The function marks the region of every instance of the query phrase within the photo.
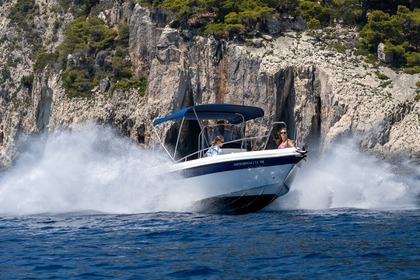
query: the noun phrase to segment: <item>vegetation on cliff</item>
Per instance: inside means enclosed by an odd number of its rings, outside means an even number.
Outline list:
[[[390,14],[377,10],[373,11],[368,17],[368,22],[363,28],[360,33],[361,38],[360,47],[372,53],[376,53],[379,43],[385,43],[385,52],[393,56],[392,65],[396,67],[404,67],[406,72],[415,73],[420,73],[420,9],[415,9],[411,12],[406,6],[399,6],[396,14],[391,16]]]
[[[402,69],[409,73],[420,73],[420,1],[400,0],[383,1],[377,0],[252,0],[131,0],[131,4],[139,3],[154,9],[166,9],[172,11],[174,18],[170,26],[190,30],[198,34],[212,34],[218,37],[241,41],[269,32],[270,22],[280,21],[285,18],[295,20],[299,18],[304,19],[308,28],[319,29],[337,24],[357,27],[360,32],[359,52],[370,55],[376,59],[378,43],[385,43],[384,51],[391,59],[390,64],[394,67]],[[65,28],[65,40],[54,53],[46,51],[42,41],[42,36],[36,27],[35,19],[40,16],[40,9],[34,0],[18,0],[11,8],[9,18],[18,31],[33,48],[34,70],[39,72],[47,66],[62,70],[62,78],[68,96],[91,96],[91,91],[100,86],[107,87],[110,91],[135,89],[142,95],[146,91],[146,77],[141,74],[135,77],[132,72],[128,51],[128,24],[122,21],[118,27],[107,26],[102,20],[92,16],[93,11],[99,10],[100,0],[76,0],[72,1],[58,0],[57,13],[71,12],[76,20]],[[0,80],[10,79],[10,72],[2,67]],[[58,18],[53,24],[55,29],[61,28],[61,22]],[[24,87],[31,88],[26,77]]]
[[[338,23],[349,26],[355,26],[361,30],[360,34],[361,38],[359,46],[359,51],[376,54],[378,43],[385,43],[385,52],[393,58],[391,62],[392,66],[405,69],[408,73],[420,73],[420,2],[416,1],[404,0],[381,1],[377,0],[326,0],[322,1],[310,0],[301,0],[297,1],[287,0],[274,1],[270,0],[260,0],[256,1],[244,0],[139,0],[143,5],[147,5],[153,8],[162,8],[171,10],[176,17],[172,24],[176,27],[197,29],[198,32],[210,33],[216,36],[231,38],[243,38],[256,36],[256,32],[267,33],[267,24],[269,19],[277,19],[285,15],[293,18],[302,17],[306,20],[307,27],[311,29],[317,29]]]
[[[39,9],[34,0],[24,0],[18,2],[13,6],[9,15],[10,20],[14,23],[18,31],[23,33],[24,37],[33,47],[33,52],[35,60],[34,70],[39,72],[48,66],[54,69],[62,69],[63,84],[69,97],[89,97],[94,88],[99,86],[101,80],[108,78],[111,92],[118,89],[125,91],[133,88],[138,90],[140,94],[144,94],[146,89],[146,79],[142,77],[137,78],[132,76],[131,63],[128,57],[128,40],[129,32],[127,23],[123,22],[115,30],[105,25],[102,20],[92,17],[86,17],[90,11],[100,1],[60,1],[60,6],[63,11],[70,11],[78,17],[65,29],[65,40],[55,52],[46,52],[42,44],[41,35],[34,26],[34,17],[39,15]],[[23,77],[24,87],[30,88],[27,77]],[[103,52],[100,62],[97,61],[99,52]],[[74,56],[73,63],[68,63],[68,58]],[[8,79],[8,73],[1,75]],[[60,24],[56,21],[53,26]]]
[[[17,31],[23,35],[29,45],[33,46],[33,50],[36,52],[38,50],[42,47],[42,38],[40,33],[35,27],[34,18],[40,14],[38,5],[36,5],[35,0],[20,0],[12,7],[9,16],[9,18],[15,26]]]
[[[111,85],[111,90],[120,89],[124,91],[133,88],[138,89],[140,94],[144,94],[146,86],[146,78],[136,78],[132,76],[131,63],[128,56],[128,25],[124,22],[120,23],[117,31],[105,26],[104,22],[96,18],[88,17],[90,18],[79,17],[65,30],[66,39],[59,49],[59,54],[63,65],[70,55],[75,57],[72,63],[67,62],[62,75],[64,87],[70,97],[83,96],[90,96],[91,91],[100,84],[100,81],[107,78]]]

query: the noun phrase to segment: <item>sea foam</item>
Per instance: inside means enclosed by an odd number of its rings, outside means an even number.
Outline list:
[[[86,123],[71,130],[57,132],[49,136],[47,140],[40,137],[30,138],[31,144],[30,148],[21,153],[14,167],[0,176],[0,213],[21,214],[52,213],[87,211],[110,213],[121,213],[125,214],[164,211],[181,211],[188,206],[190,201],[188,195],[184,196],[171,187],[174,180],[169,177],[163,178],[159,176],[159,169],[153,167],[160,166],[163,170],[171,161],[160,151],[144,149],[129,140],[115,134],[111,128]]]
[[[22,150],[14,167],[0,175],[0,213],[22,215],[44,213],[93,212],[123,214],[143,213],[165,211],[181,212],[190,210],[194,200],[199,197],[199,193],[183,193],[181,188],[175,184],[177,178],[169,176],[161,177],[160,172],[165,170],[171,162],[163,151],[155,149],[145,149],[118,135],[111,128],[90,124],[84,124],[69,130],[55,132],[47,138],[35,137],[28,139],[31,145]],[[351,142],[334,146],[320,156],[309,150],[308,159],[303,165],[289,193],[275,201],[268,209],[272,211],[281,211],[287,209],[327,209],[345,207],[368,209],[402,209],[419,207],[418,200],[420,189],[420,173],[417,165],[409,175],[396,172],[393,166],[372,156],[360,153]]]
[[[410,209],[419,207],[420,183],[420,167],[401,161],[398,166],[388,163],[373,156],[361,153],[352,140],[339,144],[335,144],[322,154],[315,155],[309,151],[307,161],[303,165],[289,193],[275,202],[272,208],[277,209],[320,209],[343,208],[378,209]]]

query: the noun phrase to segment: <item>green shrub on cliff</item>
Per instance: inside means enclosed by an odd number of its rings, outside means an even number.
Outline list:
[[[331,15],[331,10],[328,6],[319,4],[319,1],[299,1],[298,7],[297,8],[297,12],[303,16],[310,23],[315,24],[313,23],[318,23],[323,26],[327,26],[329,24]]]
[[[70,65],[65,68],[62,74],[63,78],[63,84],[67,92],[70,97],[83,96],[88,96],[93,88],[99,84],[100,77],[94,76],[102,76],[102,72],[94,70],[93,66],[95,61],[95,57],[98,52],[112,46],[117,35],[116,31],[106,27],[102,21],[96,18],[89,18],[79,17],[67,27],[65,31],[66,39],[59,48],[60,52],[60,59],[65,67],[68,55],[73,53],[77,50],[79,51],[77,56],[80,57],[81,52],[84,56],[83,60],[86,62],[81,62],[75,65]]]
[[[377,77],[382,80],[388,80],[389,78],[389,77],[382,73],[378,73],[380,72],[376,73]]]
[[[234,10],[224,16],[225,23],[230,24],[241,24],[249,29],[255,29],[257,23],[263,19],[268,18],[273,14],[274,9],[267,6],[267,4],[262,1],[255,1],[247,0],[245,1],[238,1],[240,2]]]
[[[409,52],[404,54],[405,57],[407,62],[406,66],[403,70],[407,73],[415,74],[413,73],[420,73],[420,52]]]
[[[67,69],[63,74],[63,85],[66,90],[68,97],[89,97],[92,90],[96,84],[92,76],[87,69]]]
[[[359,0],[333,0],[330,7],[331,11],[331,18],[336,20],[342,24],[348,26],[353,26],[357,25],[360,20],[361,14],[362,16],[362,11]]]
[[[171,10],[175,15],[175,20],[176,26],[184,26],[190,24],[197,28],[203,28],[208,33],[212,33],[216,35],[226,36],[238,33],[254,30],[258,22],[264,21],[264,19],[271,17],[276,9],[271,5],[279,6],[279,2],[275,1],[256,0],[166,0],[156,1],[141,1],[148,3],[155,8],[161,8]],[[188,20],[194,18],[194,20]]]
[[[34,18],[39,12],[39,8],[37,4],[36,5],[35,0],[18,0],[15,5],[11,7],[9,18],[12,22],[23,29],[30,27],[30,26],[33,22]]]
[[[42,48],[42,37],[36,27],[34,22],[35,16],[39,16],[39,8],[35,1],[36,0],[18,0],[16,4],[12,6],[8,17],[13,25],[17,26],[17,31],[23,33],[24,37],[28,44],[33,46],[32,48],[35,52],[41,48]]]
[[[411,12],[406,6],[399,6],[396,15],[391,15],[382,11],[373,11],[368,17],[368,22],[363,28],[360,33],[361,38],[360,43],[360,47],[367,50],[371,53],[376,53],[378,44],[385,43],[385,52],[393,55],[393,66],[406,68],[406,72],[420,73],[420,9],[415,9]]]
[[[219,36],[229,36],[241,34],[254,30],[257,24],[273,15],[275,9],[267,5],[266,1],[252,1],[248,0],[238,1],[216,1],[208,0],[202,2],[204,10],[210,10],[214,15],[214,19],[212,23],[208,23],[205,27],[206,33],[210,33]],[[219,7],[221,8],[214,8]]]
[[[119,90],[123,91],[127,91],[131,89],[136,89],[139,94],[143,96],[145,94],[147,86],[147,82],[145,79],[141,79],[131,78],[129,79],[122,79],[115,83],[111,86],[111,91]]]
[[[142,94],[144,94],[146,81],[142,76],[137,77],[133,77],[132,66],[128,56],[129,32],[128,23],[122,22],[118,25],[118,31],[112,29],[106,26],[101,20],[94,18],[88,18],[80,17],[68,26],[65,32],[66,38],[62,45],[59,47],[60,53],[60,59],[64,69],[62,73],[63,83],[69,97],[90,97],[92,90],[99,86],[100,81],[106,78],[111,82],[111,91],[118,89],[125,91],[131,88],[135,88]],[[67,60],[69,55],[73,56],[69,64]]]
[[[36,55],[36,59],[34,65],[34,70],[37,71],[42,71],[47,65],[51,65],[55,64],[59,56],[59,53],[57,52],[51,53],[45,52],[41,52]]]
[[[113,30],[105,26],[103,22],[99,19],[95,18],[89,18],[79,17],[73,22],[68,27],[65,32],[66,39],[60,48],[66,52],[70,53],[77,49],[81,49],[85,50],[88,54],[96,53],[97,51],[105,49],[113,44],[117,33]]]
[[[84,16],[88,16],[92,8],[100,2],[100,0],[75,0],[71,1],[67,0],[57,0],[59,6],[65,13],[68,12],[72,13],[75,17]]]
[[[123,47],[128,47],[129,43],[129,25],[125,22],[121,22],[118,27],[118,33],[117,42]]]
[[[245,32],[245,27],[241,24],[231,24],[219,23],[217,24],[211,24],[207,25],[206,29],[206,33],[213,34],[216,36],[221,37],[233,36],[236,35],[241,34]]]

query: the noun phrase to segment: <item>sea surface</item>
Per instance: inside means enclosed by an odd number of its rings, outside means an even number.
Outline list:
[[[0,218],[0,236],[1,244],[0,279],[297,279],[420,279],[420,210],[377,211],[342,208],[331,210],[291,210],[257,213],[238,216],[208,215],[188,213],[164,212],[126,215],[69,213]]]
[[[86,125],[70,131],[56,133],[47,139],[22,139],[22,151],[14,168],[0,174],[0,279],[420,279],[420,166],[401,159],[398,164],[391,164],[361,153],[349,142],[332,146],[330,150],[322,153],[310,152],[290,192],[262,211],[245,215],[222,215],[195,213],[189,206],[197,194],[183,193],[174,188],[171,180],[157,179],[149,167],[166,165],[166,157],[159,151],[142,150],[127,140],[119,137],[110,130],[91,125]]]

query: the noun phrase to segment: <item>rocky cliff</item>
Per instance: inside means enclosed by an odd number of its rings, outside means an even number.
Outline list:
[[[186,30],[169,28],[170,15],[162,11],[151,11],[129,1],[102,1],[100,16],[109,26],[116,26],[120,20],[128,22],[130,30],[129,52],[134,72],[148,72],[148,83],[146,95],[142,96],[135,91],[122,92],[117,90],[111,94],[106,86],[96,88],[91,98],[68,98],[63,90],[60,72],[46,68],[42,73],[34,73],[30,46],[7,18],[7,12],[12,4],[3,3],[0,15],[0,34],[4,34],[0,46],[1,71],[3,75],[0,79],[0,153],[1,167],[9,166],[30,135],[37,134],[49,135],[55,131],[89,121],[112,125],[122,134],[147,147],[152,141],[151,123],[155,117],[160,117],[186,106],[212,102],[221,102],[261,106],[265,112],[264,123],[281,120],[286,121],[291,131],[296,131],[300,141],[308,143],[311,150],[326,150],[330,143],[353,137],[362,149],[381,156],[390,157],[401,154],[419,163],[420,157],[420,102],[415,100],[420,76],[398,73],[386,67],[368,64],[349,47],[339,50],[330,42],[322,40],[322,33],[286,32],[282,35],[251,40],[246,44],[228,42],[210,37],[194,36]],[[54,50],[62,39],[62,28],[54,32],[54,7],[58,5],[56,1],[36,0],[42,12],[35,22],[44,43],[50,50]],[[338,28],[330,31],[335,34],[340,42],[354,42],[357,38],[355,32]],[[63,26],[72,20],[72,15],[60,14]],[[23,83],[24,77],[31,78],[32,83]]]

